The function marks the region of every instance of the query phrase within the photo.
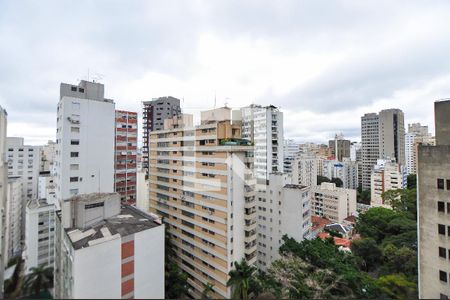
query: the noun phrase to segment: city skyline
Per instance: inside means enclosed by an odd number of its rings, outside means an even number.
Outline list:
[[[117,108],[141,112],[141,101],[169,95],[182,99],[181,108],[188,113],[223,106],[225,102],[231,107],[243,107],[253,103],[281,107],[285,120],[285,137],[303,141],[325,142],[341,131],[350,140],[359,139],[360,115],[388,108],[400,108],[405,114],[405,124],[417,122],[428,125],[434,133],[432,102],[450,95],[450,66],[445,58],[450,47],[449,28],[444,22],[448,18],[450,2],[440,1],[431,6],[417,2],[368,2],[356,5],[334,2],[325,4],[288,1],[282,4],[254,2],[239,3],[194,1],[179,3],[133,2],[126,12],[116,3],[98,1],[80,9],[55,2],[33,3],[3,3],[0,15],[0,37],[6,46],[0,50],[0,64],[4,75],[0,81],[0,103],[9,113],[8,136],[24,136],[26,144],[43,144],[49,139],[55,139],[57,93],[59,82],[75,82],[81,79],[95,79],[108,86],[107,97],[115,99]],[[38,24],[30,31],[30,24]],[[171,18],[162,17],[170,12]],[[119,14],[121,18],[109,18]]]

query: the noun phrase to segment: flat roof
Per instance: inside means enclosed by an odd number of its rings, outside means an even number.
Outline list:
[[[123,237],[160,226],[162,224],[161,220],[158,216],[149,214],[134,207],[122,204],[120,214],[100,221],[83,229],[77,228],[66,228],[65,230],[75,250],[88,247],[121,237]]]
[[[296,184],[287,184],[283,187],[285,188],[296,189],[303,189],[307,187],[307,186],[300,185]]]

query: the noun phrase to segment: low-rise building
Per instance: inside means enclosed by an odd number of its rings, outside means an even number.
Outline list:
[[[25,272],[28,273],[34,267],[54,267],[55,237],[55,205],[47,203],[46,199],[42,199],[38,200],[33,200],[29,201],[26,207],[25,246],[23,258],[25,259]]]
[[[82,298],[120,298],[124,299],[137,298],[164,298],[164,226],[159,218],[155,215],[148,214],[132,206],[120,204],[120,195],[116,193],[78,195],[66,200],[72,216],[70,226],[65,229],[61,224],[61,212],[56,212],[55,287],[55,298],[75,299]]]
[[[333,183],[324,182],[319,186],[312,188],[311,193],[311,206],[312,214],[317,216],[324,217],[333,222],[341,223],[348,216],[356,213],[356,190],[351,189],[339,188]]]

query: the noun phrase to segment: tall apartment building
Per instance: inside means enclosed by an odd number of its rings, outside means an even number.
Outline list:
[[[8,165],[6,157],[7,143],[6,144],[7,126],[7,112],[0,105],[0,298],[3,298],[4,269],[5,253],[5,245],[4,240],[6,232],[5,227],[5,208],[7,196],[7,184],[8,186],[7,169]]]
[[[389,205],[385,204],[382,198],[382,194],[387,191],[391,190],[400,189],[404,188],[406,184],[406,173],[403,166],[399,164],[394,161],[383,159],[379,159],[372,172],[371,179],[371,206],[384,206],[389,207]]]
[[[348,158],[344,158],[342,162],[335,160],[322,160],[322,171],[321,176],[324,176],[330,179],[334,178],[338,178],[342,180],[343,184],[342,188],[353,189],[358,189],[358,164],[352,161]]]
[[[343,161],[343,158],[350,158],[350,150],[351,144],[350,140],[345,140],[342,134],[338,135],[339,134],[336,134],[334,139],[333,140],[329,140],[329,148],[331,152],[331,155],[337,159],[339,161]]]
[[[356,213],[356,190],[336,187],[335,183],[322,182],[320,186],[316,186],[311,189],[311,209],[312,215],[323,217],[337,223],[342,223],[345,218]]]
[[[448,299],[450,295],[450,221],[449,217],[450,209],[450,118],[450,100],[447,99],[435,102],[435,114],[436,146],[423,145],[419,147],[417,175],[418,181],[418,264],[419,299]]]
[[[114,162],[115,120],[115,101],[104,98],[104,84],[90,82],[82,80],[78,85],[61,83],[60,90],[60,98],[57,111],[57,142],[55,164],[55,171],[56,197],[61,204],[65,226],[70,223],[71,215],[63,213],[67,208],[64,201],[75,195],[114,191]]]
[[[62,299],[164,299],[164,226],[158,218],[143,212],[132,206],[120,204],[120,195],[116,193],[100,194],[79,195],[69,199],[70,208],[74,213],[74,218],[66,229],[63,225],[61,212],[56,212],[55,259],[54,288],[55,298]]]
[[[40,171],[50,171],[52,174],[54,171],[54,167],[56,148],[56,142],[49,140],[47,144],[43,146],[41,146],[40,151],[41,162]]]
[[[181,114],[180,100],[171,96],[155,98],[150,101],[143,101],[143,143],[142,147],[143,163],[143,168],[148,175],[148,157],[150,132],[157,130],[162,130],[164,127],[164,120]]]
[[[33,267],[43,266],[44,267],[54,267],[55,237],[55,204],[50,204],[44,199],[38,199],[29,201],[26,207],[26,220],[24,257],[25,261],[25,272],[29,273]]]
[[[284,141],[284,148],[283,152],[284,160],[283,172],[286,173],[292,173],[292,165],[295,158],[300,154],[300,150],[299,145],[298,143],[291,139],[288,139]]]
[[[115,123],[116,121],[115,132],[115,183],[114,181],[115,191],[121,195],[121,201],[130,205],[135,205],[137,196],[136,190],[137,175],[136,177],[137,167],[137,113],[119,110],[116,110]]]
[[[20,256],[22,248],[21,244],[23,231],[22,230],[25,222],[22,218],[23,212],[22,214],[23,200],[23,190],[22,186],[23,182],[21,176],[13,177],[8,177],[7,198],[5,209],[5,225],[6,229],[5,236],[5,262],[16,256]]]
[[[258,184],[266,185],[269,178],[269,174],[273,172],[283,172],[283,166],[284,162],[283,155],[283,147],[284,143],[283,134],[283,113],[275,106],[269,106],[251,105],[241,109],[242,123],[242,137],[249,140],[254,143],[254,149],[255,161],[254,166],[255,170],[255,174]]]
[[[391,158],[401,165],[405,165],[404,119],[404,115],[402,111],[398,109],[387,109],[379,112],[379,114],[373,113],[365,114],[361,119],[361,137],[362,141],[361,145],[362,169],[362,188],[369,191],[371,184],[370,178],[373,168],[379,158]]]
[[[8,157],[8,176],[16,177],[18,176],[22,178],[23,182],[23,194],[25,198],[23,205],[25,206],[27,200],[36,199],[38,195],[38,184],[39,172],[41,165],[41,147],[35,146],[24,145],[24,139],[20,137],[7,137]]]
[[[292,184],[292,177],[288,174],[279,172],[270,174],[267,199],[258,203],[257,242],[258,256],[257,265],[259,269],[265,270],[276,260],[280,258],[279,252],[279,248],[282,244],[282,236],[287,235],[299,242],[310,237],[311,232],[310,203],[309,187]]]
[[[248,140],[242,139],[240,121],[236,124],[231,122],[231,111],[228,107],[201,112],[201,125],[193,126],[191,116],[176,117],[165,121],[165,130],[150,132],[150,173],[149,177],[150,189],[150,208],[153,213],[163,216],[177,255],[177,263],[188,275],[188,282],[192,296],[199,298],[204,289],[203,284],[209,283],[214,284],[212,298],[230,298],[231,291],[227,284],[229,271],[232,270],[235,262],[244,259],[251,265],[256,262],[256,224],[255,189],[256,181],[253,176],[253,148]]]
[[[308,186],[312,187],[317,185],[317,180],[319,165],[319,159],[314,156],[304,155],[296,158],[293,163],[292,168],[293,183],[298,184],[304,186]]]
[[[417,174],[417,161],[418,149],[419,145],[435,145],[434,137],[428,131],[428,126],[423,126],[419,123],[408,124],[408,133],[405,134],[405,154],[406,168],[407,174]]]

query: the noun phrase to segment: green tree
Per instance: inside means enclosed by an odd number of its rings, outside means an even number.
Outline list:
[[[402,273],[406,275],[410,281],[417,282],[417,252],[409,248],[404,246],[399,248],[392,244],[387,244],[383,249],[383,254],[385,262],[382,268],[382,274],[395,274]]]
[[[24,287],[27,294],[38,296],[43,289],[50,289],[53,285],[53,268],[49,267],[33,267],[30,269],[31,273],[27,275],[24,281]]]
[[[330,182],[330,179],[327,177],[318,175],[317,178],[317,185],[319,185],[323,182]]]
[[[357,219],[356,226],[356,230],[360,233],[362,237],[371,237],[379,244],[381,243],[388,233],[387,228],[390,222],[397,217],[398,217],[398,213],[390,209],[385,208],[381,207],[374,207],[359,215]]]
[[[417,289],[416,284],[412,282],[407,280],[406,276],[403,274],[393,274],[384,276],[383,276],[378,279],[376,283],[379,288],[387,297],[397,299],[417,299]]]
[[[255,272],[256,268],[252,266],[248,265],[248,264],[243,258],[242,261],[234,264],[235,268],[228,273],[230,277],[226,285],[232,288],[232,299],[239,299],[248,300],[248,296],[251,291],[251,279]]]
[[[416,174],[409,174],[407,177],[407,189],[416,189],[417,185],[417,178]]]
[[[176,255],[175,251],[171,242],[170,235],[166,226],[165,241],[165,293],[166,297],[170,299],[179,298],[183,298],[188,294],[187,274],[182,271],[177,264],[175,260]]]
[[[417,216],[416,189],[397,189],[393,190],[389,190],[383,193],[382,196],[384,202],[390,205],[394,211],[406,214],[408,218],[415,220]]]
[[[343,187],[343,181],[339,178],[333,177],[330,181],[331,183],[335,183],[336,187]]]
[[[214,284],[212,284],[209,282],[208,281],[205,285],[203,282],[203,289],[204,287],[202,294],[202,299],[211,299],[210,297],[210,293],[214,292],[213,291]]]
[[[362,239],[353,241],[351,247],[353,254],[359,258],[362,264],[362,269],[368,272],[372,271],[378,267],[382,259],[382,252],[373,238],[366,238]]]
[[[357,202],[360,203],[370,205],[370,201],[371,197],[370,190],[362,190],[362,189],[360,186],[357,191]]]

